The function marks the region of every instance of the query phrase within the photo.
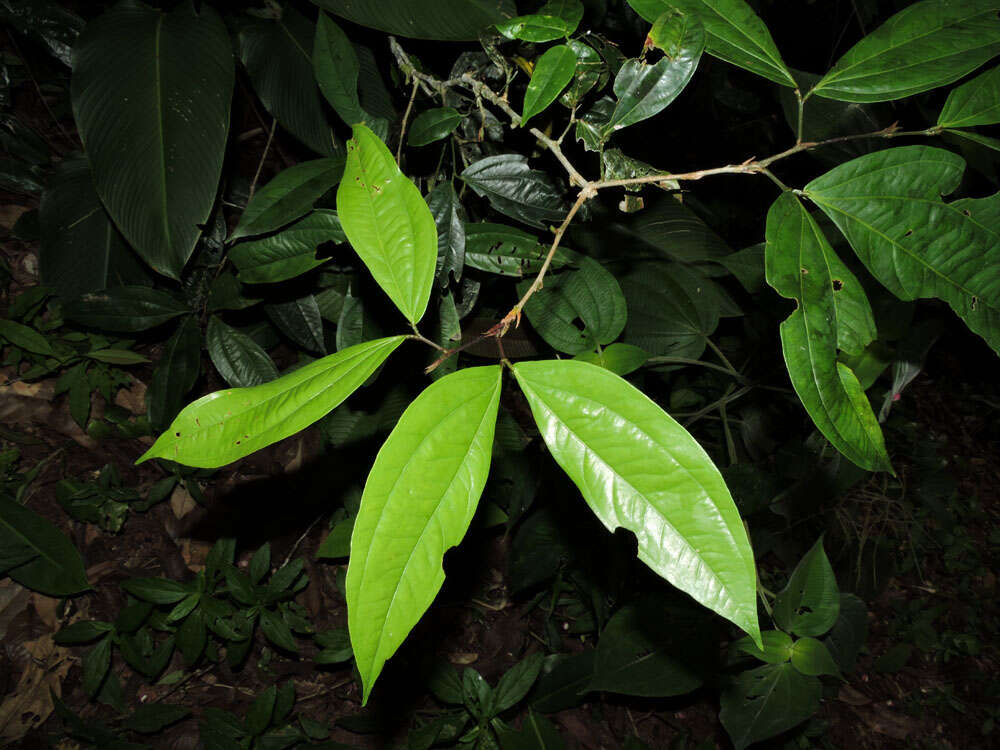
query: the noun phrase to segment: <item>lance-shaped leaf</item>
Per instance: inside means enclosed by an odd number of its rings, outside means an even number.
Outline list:
[[[214,365],[226,382],[232,387],[245,387],[257,385],[274,380],[279,376],[276,366],[263,348],[247,335],[227,325],[214,315],[209,322],[206,333],[206,347]]]
[[[314,295],[308,294],[302,297],[284,302],[265,305],[265,312],[278,329],[294,343],[308,351],[322,354],[326,353],[322,316]]]
[[[980,75],[951,91],[939,117],[937,123],[940,127],[949,128],[994,124],[1000,121],[1000,65]]]
[[[175,332],[166,343],[161,358],[157,364],[147,392],[148,411],[150,423],[154,430],[162,430],[177,414],[183,405],[185,397],[194,386],[200,373],[201,355],[201,333],[197,319],[193,316],[184,317]]]
[[[366,119],[366,115],[361,106],[358,94],[359,61],[353,46],[344,31],[324,13],[320,11],[317,23],[313,54],[313,62],[317,81],[324,96],[344,122],[351,126]]]
[[[23,552],[22,558],[30,558],[25,562],[8,570],[4,573],[25,586],[49,596],[60,597],[78,593],[89,588],[83,562],[76,548],[66,535],[50,522],[19,503],[0,496],[0,546],[4,547],[6,555],[12,548]]]
[[[463,115],[453,107],[440,107],[424,111],[413,120],[408,136],[408,143],[412,146],[423,146],[441,139],[452,133],[462,121]]]
[[[573,78],[576,70],[576,53],[569,45],[557,45],[546,50],[537,61],[525,93],[521,123],[522,127],[535,115],[543,111],[558,97]]]
[[[802,558],[791,575],[787,585],[775,598],[773,613],[776,624],[783,629],[799,636],[821,636],[832,628],[839,616],[840,596],[834,572],[825,552],[821,537]]]
[[[438,255],[436,261],[435,275],[438,285],[443,288],[448,286],[452,280],[460,281],[464,267],[466,247],[465,211],[451,183],[442,182],[432,190],[426,199],[436,225],[438,234]]]
[[[391,34],[412,38],[454,41],[476,41],[482,29],[517,15],[514,0],[382,0],[378,3],[358,2],[354,0],[312,0],[322,8],[358,24]]]
[[[994,0],[922,0],[897,13],[881,26],[855,44],[813,88],[809,93],[844,101],[861,102],[889,101],[912,95],[954,82],[1000,53],[1000,4]]]
[[[959,186],[964,168],[964,160],[951,152],[922,145],[883,150],[854,160],[833,169],[807,185],[805,193],[834,221],[850,242],[851,247],[873,275],[896,296],[905,300],[934,297],[946,301],[974,332],[982,336],[993,349],[1000,352],[1000,195],[944,203],[939,197],[952,193]]]
[[[610,120],[605,127],[605,132],[610,133],[649,118],[659,113],[679,95],[693,76],[705,46],[705,31],[696,15],[672,10],[664,37],[660,42],[665,54],[657,63],[650,65],[638,59],[627,60],[616,75],[613,89],[618,101]]]
[[[328,209],[320,209],[311,213],[293,225],[276,234],[262,239],[244,242],[233,247],[229,256],[239,271],[238,275],[240,280],[247,283],[271,283],[287,280],[307,272],[325,263],[326,259],[316,259],[315,254],[318,246],[327,242],[343,243],[346,239],[336,212]]]
[[[802,675],[788,662],[781,664],[771,664],[741,673],[722,691],[720,719],[737,750],[742,750],[755,742],[775,736],[810,718],[819,708],[823,688],[818,678]]]
[[[765,259],[767,281],[780,295],[797,300],[797,308],[781,325],[780,330],[784,357],[793,387],[814,423],[835,448],[860,467],[870,470],[891,470],[880,427],[861,386],[853,372],[837,359],[838,340],[841,326],[836,296],[855,288],[857,304],[863,299],[863,292],[854,276],[844,277],[842,264],[832,267],[830,261],[834,253],[819,227],[794,195],[785,192],[775,202],[767,215]],[[837,268],[841,278],[836,277],[833,268]]]
[[[437,229],[433,216],[416,186],[401,172],[388,148],[370,129],[363,125],[355,125],[353,138],[348,144],[348,154],[344,177],[337,194],[337,208],[343,229],[348,239],[377,282],[407,319],[415,325],[425,312],[434,278],[437,255]]]
[[[506,276],[523,277],[528,274],[537,273],[541,268],[549,248],[539,243],[536,237],[513,227],[492,223],[470,223],[465,225],[466,237],[465,265],[476,269]],[[553,269],[567,265],[570,259],[562,249],[558,249],[551,265]]]
[[[443,554],[461,541],[473,517],[488,474],[501,387],[500,366],[465,368],[431,384],[405,411],[378,454],[366,484],[351,541],[351,553],[346,582],[349,628],[357,666],[362,675],[365,702],[382,668],[432,602],[444,580]]]
[[[707,35],[706,51],[712,55],[764,77],[776,83],[794,88],[796,83],[780,54],[766,26],[744,0],[627,0],[633,9],[652,25],[665,12],[675,8],[697,15],[703,24]]]
[[[488,198],[494,209],[510,217],[539,228],[545,228],[547,222],[558,222],[562,220],[566,211],[560,191],[545,172],[531,169],[526,158],[519,154],[502,154],[481,159],[464,170],[461,177],[477,194]]]
[[[634,386],[605,369],[577,360],[522,362],[512,367],[551,454],[576,484],[589,506],[610,531],[623,526],[637,536],[639,557],[657,573],[707,607],[738,625],[759,643],[760,637],[756,611],[756,573],[750,544],[735,505],[723,479],[710,458],[686,430]]]
[[[247,388],[228,389],[209,394],[187,406],[138,462],[160,457],[191,466],[212,468],[224,465],[298,432],[324,416],[353,393],[402,342],[405,337],[398,336],[364,343],[310,363],[271,382]]]
[[[234,74],[233,52],[226,28],[216,11],[206,5],[196,12],[193,3],[183,3],[167,15],[142,4],[121,4],[89,23],[74,48],[72,91],[74,115],[92,168],[96,188],[107,210],[132,246],[153,269],[178,280],[214,205],[227,139]]]
[[[583,17],[584,9],[580,0],[550,0],[535,13],[516,17],[496,25],[497,30],[509,39],[519,39],[530,42],[541,43],[568,37],[575,31]]]
[[[63,313],[66,318],[80,324],[108,331],[131,332],[146,330],[192,311],[187,305],[166,292],[143,286],[122,286],[101,292],[89,293],[68,301],[63,305]]]

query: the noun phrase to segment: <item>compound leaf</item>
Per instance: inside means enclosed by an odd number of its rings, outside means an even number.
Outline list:
[[[433,383],[408,407],[379,452],[366,484],[352,537],[346,589],[351,640],[367,699],[383,666],[429,606],[444,581],[443,553],[461,541],[472,519],[488,475],[501,386],[500,366],[464,368]]]

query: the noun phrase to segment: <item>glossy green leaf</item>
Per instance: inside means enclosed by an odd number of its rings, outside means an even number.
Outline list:
[[[422,146],[432,143],[448,136],[456,129],[463,119],[463,115],[453,107],[440,107],[426,110],[418,115],[411,124],[408,136],[408,144],[412,146]]]
[[[177,329],[165,344],[147,391],[147,398],[150,423],[154,430],[163,430],[184,406],[185,398],[195,384],[200,374],[201,352],[201,332],[197,319],[193,316],[187,316],[181,322]]]
[[[573,48],[567,45],[557,45],[546,50],[537,60],[525,93],[521,123],[522,127],[526,125],[530,118],[543,111],[556,100],[573,78],[576,71],[577,56]]]
[[[837,348],[846,343],[866,345],[863,339],[874,332],[870,309],[860,285],[836,257],[821,230],[796,197],[785,192],[773,204],[767,216],[765,259],[767,281],[780,295],[797,300],[797,308],[781,325],[780,331],[785,362],[793,387],[814,423],[835,448],[860,467],[870,470],[892,471],[881,430],[870,404],[854,373],[837,359]],[[862,337],[852,325],[863,319],[862,311],[867,314],[868,332]],[[838,295],[845,296],[849,304],[838,304]]]
[[[422,39],[456,41],[476,41],[482,29],[517,15],[514,0],[383,0],[376,4],[354,0],[312,0],[320,7],[361,25],[399,36]]]
[[[317,86],[311,53],[316,33],[313,24],[293,7],[283,7],[279,20],[247,19],[237,35],[239,54],[257,95],[268,111],[288,131],[317,154],[330,155],[337,151],[331,126],[323,110],[323,99]]]
[[[576,107],[593,88],[600,85],[602,80],[606,81],[609,73],[608,67],[597,50],[581,41],[573,39],[566,43],[576,54],[577,59],[573,78],[569,86],[560,98],[560,102],[564,105],[571,108]]]
[[[214,365],[227,384],[232,387],[245,387],[257,385],[274,380],[278,377],[278,370],[266,351],[247,335],[227,325],[214,315],[210,320],[206,332],[206,347]]]
[[[722,693],[720,719],[733,742],[736,750],[742,750],[755,742],[775,736],[799,724],[812,716],[819,709],[823,686],[817,678],[801,675],[789,662],[778,665],[767,665],[739,674]]]
[[[945,128],[966,127],[995,124],[1000,121],[1000,67],[996,67],[982,74],[951,91],[938,119],[937,125]]]
[[[835,576],[820,538],[802,558],[793,572],[786,587],[777,596],[774,603],[773,614],[776,624],[784,630],[800,636],[821,636],[833,627],[839,615],[840,597]]]
[[[588,257],[574,253],[568,256],[574,267],[547,275],[545,285],[529,298],[524,311],[533,327],[549,345],[561,352],[576,354],[613,342],[621,334],[626,322],[626,302],[625,297],[615,277],[598,262]],[[526,279],[518,285],[518,293],[523,296],[532,282]]]
[[[759,634],[756,611],[756,575],[751,548],[738,513],[722,477],[706,453],[682,427],[640,391],[611,372],[583,362],[566,360],[517,363],[512,367],[550,452],[578,487],[592,510],[610,531],[622,526],[637,535],[639,557],[653,570],[700,603],[737,624],[757,641]]]
[[[128,246],[110,219],[96,192],[89,165],[84,158],[61,161],[42,196],[39,214],[41,229],[41,243],[38,260],[42,284],[55,288],[60,296],[68,298],[89,292],[101,291],[110,287],[148,283],[149,275],[139,258]]]
[[[436,186],[426,198],[427,203],[435,222],[438,238],[438,255],[436,260],[435,277],[439,286],[443,288],[448,286],[452,280],[457,281],[461,279],[465,262],[466,244],[465,211],[451,182],[445,181]]]
[[[465,368],[431,384],[406,410],[380,451],[367,481],[353,532],[346,586],[351,641],[364,687],[364,702],[382,668],[432,602],[444,580],[443,553],[461,541],[474,514],[488,474],[501,386],[500,366]]]
[[[836,223],[868,270],[897,297],[904,300],[933,297],[945,300],[973,331],[983,337],[995,351],[1000,349],[1000,194],[978,199],[963,199],[944,204],[940,198],[958,189],[965,163],[959,156],[944,150],[922,146],[911,146],[884,150],[853,160],[828,172],[807,185],[805,193]]]
[[[328,209],[317,209],[291,226],[273,235],[260,239],[239,243],[232,248],[229,257],[237,268],[240,281],[247,283],[271,283],[287,280],[307,272],[325,263],[327,259],[316,259],[315,254],[318,246],[327,242],[341,243],[347,240],[336,212]]]
[[[50,0],[8,0],[0,4],[0,18],[13,29],[45,47],[52,56],[68,67],[72,66],[72,47],[86,23],[75,13]]]
[[[780,54],[765,24],[744,0],[627,0],[633,9],[649,23],[655,23],[662,13],[676,8],[695,15],[702,21],[706,34],[706,51],[714,56],[764,77],[776,83],[794,88],[796,83]]]
[[[530,42],[541,43],[569,37],[577,28],[584,15],[584,8],[580,0],[550,0],[535,13],[516,17],[496,25],[497,30],[509,39],[518,39]]]
[[[110,289],[102,292],[88,293],[64,303],[63,314],[68,319],[83,325],[109,331],[134,332],[145,330],[162,324],[176,317],[193,312],[188,306],[168,293],[143,286],[124,286]]]
[[[752,656],[768,664],[781,664],[789,661],[792,654],[793,639],[787,634],[778,630],[770,630],[761,633],[763,648],[759,647],[748,638],[744,638],[733,644],[742,652]]]
[[[337,206],[344,233],[377,282],[407,319],[414,324],[420,320],[426,309],[433,283],[437,254],[437,230],[433,216],[416,186],[401,172],[388,148],[370,129],[358,124],[354,129],[354,138],[349,143],[345,175],[337,194]]]
[[[28,549],[35,555],[27,561],[6,571],[6,575],[26,587],[46,595],[56,597],[70,596],[90,588],[81,556],[69,538],[53,524],[33,511],[10,499],[0,496],[0,546]]]
[[[321,418],[352,394],[402,342],[404,337],[398,336],[367,342],[312,362],[271,382],[247,388],[228,389],[209,394],[186,407],[139,461],[160,457],[191,466],[211,468],[227,464],[299,431]]]
[[[299,346],[310,352],[325,354],[326,350],[322,316],[314,295],[306,295],[290,301],[265,305],[265,311],[278,330]]]
[[[142,4],[120,4],[88,24],[73,49],[72,97],[75,120],[86,149],[98,194],[124,236],[152,269],[178,280],[215,202],[228,132],[234,73],[232,48],[226,28],[217,12],[206,5],[196,12],[193,3],[182,3],[166,14]]]
[[[826,646],[820,641],[810,637],[805,637],[797,640],[792,647],[791,654],[791,662],[795,669],[804,675],[811,676],[821,676],[825,675],[839,677],[840,673],[836,663]]]
[[[244,237],[268,233],[287,225],[308,213],[316,201],[340,182],[344,169],[344,158],[336,156],[299,163],[282,171],[253,195],[231,236],[230,241]]]
[[[521,278],[539,272],[549,248],[539,243],[536,237],[513,227],[491,223],[470,223],[465,225],[466,239],[465,264],[470,267],[491,273]],[[565,266],[569,263],[569,256],[559,248],[550,267],[555,269]]]
[[[325,98],[346,124],[350,126],[365,121],[366,115],[361,106],[358,94],[358,85],[359,63],[355,50],[347,36],[340,27],[321,11],[318,16],[313,53],[313,61],[316,79]]]
[[[544,229],[548,223],[560,223],[566,212],[561,192],[546,173],[530,168],[526,157],[519,154],[504,154],[484,158],[467,167],[460,176],[479,195],[488,198],[493,208],[510,217],[527,224]]]
[[[921,0],[900,11],[848,50],[809,93],[828,98],[856,102],[888,101],[920,93],[955,81],[974,70],[1000,52],[1000,19],[997,15],[1000,5],[994,0],[964,0],[956,3],[951,0]]]
[[[608,346],[596,351],[586,352],[576,355],[575,359],[600,366],[618,375],[623,376],[631,373],[643,366],[649,358],[649,354],[645,350],[633,345],[622,343],[613,343]]]
[[[688,693],[702,685],[706,671],[713,661],[715,644],[705,620],[704,613],[685,606],[678,606],[647,598],[634,605],[626,605],[614,615],[602,631],[597,646],[593,677],[588,689],[647,697],[668,697]]]
[[[55,355],[49,340],[35,329],[12,320],[0,319],[0,339],[6,340],[9,344],[33,353],[51,356]]]
[[[966,131],[958,129],[947,129],[946,132],[952,135],[971,141],[979,146],[996,151],[1000,151],[1000,140],[979,134],[973,131]]]

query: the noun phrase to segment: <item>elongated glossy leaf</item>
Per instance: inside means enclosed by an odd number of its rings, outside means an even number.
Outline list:
[[[56,356],[49,341],[45,336],[33,328],[11,320],[0,319],[0,339],[4,339],[12,345],[33,353],[51,356]]]
[[[315,81],[314,67],[311,55],[315,34],[314,25],[293,7],[289,6],[282,9],[281,18],[275,20],[251,19],[239,31],[238,44],[240,57],[249,75],[255,91],[263,104],[284,128],[315,152],[324,155],[333,154],[337,150],[329,121],[323,111],[322,97]]]
[[[822,687],[818,678],[803,676],[788,662],[776,665],[767,665],[740,674],[722,693],[720,719],[733,742],[736,750],[742,750],[755,742],[775,736],[808,719],[819,709]]]
[[[498,31],[509,39],[519,39],[530,42],[541,43],[569,37],[576,29],[583,17],[584,9],[580,0],[550,0],[535,13],[516,17],[496,25]]]
[[[946,301],[974,332],[983,337],[995,351],[1000,351],[1000,193],[981,199],[965,199],[946,204],[939,199],[957,189],[965,166],[961,157],[947,151],[920,145],[884,150],[854,160],[832,170],[806,185],[806,193],[834,222],[846,236],[857,255],[877,279],[900,299],[935,297]]]
[[[1000,5],[996,0],[921,0],[899,12],[848,50],[810,92],[823,97],[855,102],[887,101],[909,96],[954,82],[1000,53],[1000,20],[997,16]]]
[[[96,293],[89,293],[68,301],[63,305],[63,313],[66,318],[80,324],[104,330],[122,332],[136,332],[151,328],[192,311],[187,305],[168,293],[145,286],[123,286]]]
[[[232,387],[245,387],[257,385],[271,381],[279,377],[276,366],[263,348],[245,334],[227,325],[214,315],[209,322],[206,333],[206,347],[214,365],[226,382]]]
[[[346,586],[349,627],[357,665],[362,677],[365,702],[382,668],[432,602],[444,580],[442,561],[444,552],[461,541],[474,514],[488,474],[501,387],[500,366],[462,369],[430,385],[406,410],[379,453],[367,481],[353,532]]]
[[[868,307],[862,291],[854,276],[844,277],[845,268],[830,263],[835,254],[817,225],[795,196],[784,192],[768,212],[765,255],[767,281],[780,295],[797,300],[797,309],[781,325],[782,349],[792,385],[813,421],[832,445],[858,466],[871,470],[891,470],[880,427],[865,394],[853,372],[837,360],[838,340],[849,337],[854,342],[860,340],[852,333],[841,334],[841,309],[836,300],[837,295],[855,289],[855,306],[848,305],[848,321],[861,304]],[[870,322],[870,308],[865,311]]]
[[[307,272],[325,263],[327,259],[316,259],[315,254],[318,246],[327,242],[343,243],[346,239],[336,212],[327,208],[314,211],[291,226],[269,237],[237,244],[231,251],[229,256],[239,271],[239,279],[246,283],[270,283],[287,280]]]
[[[572,108],[580,104],[587,93],[607,79],[609,72],[608,67],[597,51],[589,45],[574,39],[567,43],[577,55],[576,66],[571,84],[560,98],[560,102],[565,106]]]
[[[73,12],[50,0],[7,0],[0,4],[0,19],[12,28],[46,47],[51,55],[68,67],[72,67],[72,48],[80,32],[85,26],[85,21]]]
[[[575,51],[569,45],[557,45],[546,50],[537,60],[525,94],[521,125],[526,125],[530,118],[543,111],[558,97],[573,78],[576,70],[577,57]]]
[[[525,307],[525,312],[533,327],[549,345],[561,352],[576,354],[613,342],[621,333],[626,323],[626,299],[616,279],[601,264],[589,257],[574,253],[568,257],[575,267],[546,276],[546,284],[532,296]],[[518,293],[523,296],[531,282],[525,279],[518,287]]]
[[[760,640],[756,611],[756,576],[752,551],[736,507],[723,480],[710,458],[686,431],[645,395],[612,372],[583,362],[566,360],[517,363],[513,369],[551,454],[579,488],[589,506],[610,531],[622,526],[637,535],[639,557],[661,576],[705,606],[737,624],[756,640]]]
[[[41,245],[38,260],[42,283],[55,288],[62,297],[68,298],[117,286],[150,283],[150,274],[111,221],[95,190],[89,165],[85,159],[76,158],[61,162],[43,194],[39,211],[41,230]]]
[[[194,386],[200,373],[201,351],[201,331],[195,316],[188,316],[183,319],[175,332],[166,343],[161,357],[156,366],[147,394],[150,423],[154,430],[163,430],[182,408],[186,395]]]
[[[561,193],[544,172],[530,169],[526,158],[518,154],[502,154],[481,159],[464,170],[461,177],[478,194],[488,198],[492,206],[498,211],[517,220],[539,228],[545,228],[547,223],[560,222],[566,213]]]
[[[142,4],[120,4],[88,25],[74,48],[72,91],[74,115],[90,162],[98,194],[120,230],[144,260],[158,272],[175,279],[179,278],[214,204],[224,156],[234,78],[233,54],[228,34],[220,16],[208,5],[195,12],[193,3],[182,3],[167,15]]]
[[[670,22],[670,36],[666,53],[659,61],[651,65],[636,59],[627,60],[618,72],[613,86],[618,102],[605,131],[610,133],[654,116],[670,104],[687,85],[694,73],[705,45],[705,33],[698,17],[692,14],[672,11],[673,17]]]
[[[307,295],[285,302],[265,305],[265,312],[278,329],[293,342],[310,352],[325,354],[326,350],[322,317],[317,301],[313,295]]]
[[[940,127],[950,128],[994,124],[1000,121],[1000,65],[959,86],[950,93],[937,122]]]
[[[436,260],[435,277],[440,287],[447,287],[451,282],[460,280],[464,269],[466,246],[465,212],[451,182],[442,182],[433,189],[426,199],[437,228],[438,238],[438,255]]]
[[[345,123],[352,126],[365,120],[366,116],[361,106],[358,94],[358,83],[359,63],[356,53],[347,36],[340,27],[324,13],[320,12],[318,18],[313,53],[313,61],[316,79],[325,98]]]
[[[456,129],[463,119],[462,114],[452,107],[441,107],[424,111],[413,120],[408,136],[408,143],[412,146],[423,146],[439,140],[449,135]]]
[[[360,386],[405,338],[398,336],[364,343],[310,363],[271,382],[247,388],[228,389],[209,394],[186,407],[138,462],[160,457],[191,466],[214,468],[229,463],[297,432],[315,422],[341,403]]]
[[[29,588],[49,596],[59,597],[72,595],[90,588],[80,554],[67,536],[49,521],[17,502],[0,496],[0,546],[28,550],[34,555],[28,561],[6,571],[11,578]]]
[[[835,576],[820,538],[802,558],[793,572],[786,587],[776,596],[773,613],[776,624],[783,629],[799,636],[820,636],[830,630],[836,622],[839,614],[840,596]]]
[[[356,23],[391,34],[412,38],[454,41],[476,41],[482,29],[517,15],[513,0],[383,0],[376,4],[359,0],[312,0],[316,5]]]
[[[627,0],[633,9],[652,25],[666,11],[676,8],[697,15],[703,24],[707,35],[706,51],[714,56],[764,77],[776,83],[794,88],[796,83],[780,54],[766,26],[744,0]]]
[[[506,276],[521,277],[538,272],[548,252],[548,247],[540,244],[534,236],[509,226],[491,223],[471,223],[465,225],[466,237],[466,250],[465,259],[466,265],[476,269]],[[568,255],[559,248],[550,267],[555,269],[569,264]]]
[[[337,156],[304,162],[285,169],[254,194],[229,240],[235,240],[243,237],[268,233],[289,224],[308,213],[318,199],[338,184],[344,171],[344,158]]]
[[[433,216],[416,186],[403,175],[386,145],[365,125],[356,125],[353,139],[348,144],[348,155],[344,178],[337,194],[337,208],[344,231],[348,239],[377,282],[407,319],[415,325],[425,312],[433,282],[437,256],[437,229]]]

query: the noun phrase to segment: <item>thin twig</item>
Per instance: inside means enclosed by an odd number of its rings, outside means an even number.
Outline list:
[[[412,110],[416,95],[420,86],[420,82],[415,76],[413,80],[413,85],[407,106],[402,120],[400,136],[396,154],[396,161],[398,166],[401,166],[401,155],[403,144],[405,140],[407,125]]]
[[[278,120],[274,118],[266,140],[265,147],[263,151],[249,189],[249,199],[253,198],[254,192],[271,145],[275,132]]]

